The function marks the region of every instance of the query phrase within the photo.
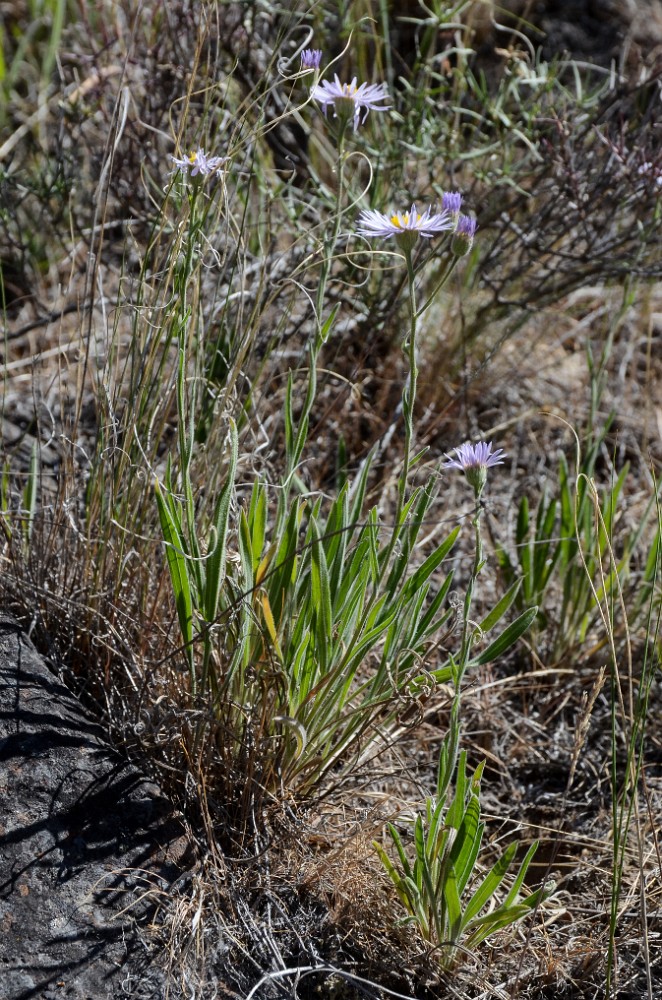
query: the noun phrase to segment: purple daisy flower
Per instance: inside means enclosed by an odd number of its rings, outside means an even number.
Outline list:
[[[466,443],[453,450],[456,458],[446,455],[447,460],[441,468],[456,468],[463,472],[467,480],[474,490],[476,497],[480,496],[485,485],[487,477],[487,469],[502,463],[506,453],[501,449],[492,450],[492,443],[479,442],[476,444]]]
[[[431,238],[445,231],[453,230],[454,225],[453,220],[448,211],[433,214],[429,207],[423,213],[418,212],[414,203],[409,211],[396,213],[390,216],[374,210],[365,210],[359,215],[357,233],[367,237],[380,237],[385,238],[394,236],[402,248],[411,249],[419,237]]]
[[[171,158],[174,163],[176,168],[184,174],[193,177],[198,175],[207,176],[215,171],[223,165],[226,161],[226,157],[208,156],[200,147],[197,151],[191,152],[188,156],[181,158],[173,156]]]
[[[379,111],[387,110],[392,106],[379,103],[388,99],[389,95],[384,83],[371,85],[363,82],[359,86],[355,76],[349,84],[341,83],[336,73],[333,82],[323,81],[313,88],[311,94],[312,98],[320,104],[325,115],[331,106],[334,111],[334,117],[338,117],[343,125],[353,119],[355,131],[360,122],[364,122],[370,110]],[[361,120],[361,112],[363,108],[365,112]]]
[[[302,51],[301,56],[301,70],[318,70],[320,67],[322,55],[323,54],[321,49],[307,49]]]

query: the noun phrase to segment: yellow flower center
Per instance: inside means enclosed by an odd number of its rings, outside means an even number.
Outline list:
[[[409,225],[410,215],[409,211],[404,213],[392,215],[390,221],[394,226],[400,229],[406,228]],[[416,223],[419,223],[421,219],[421,213],[416,213]]]
[[[353,99],[355,94],[357,93],[358,87],[354,85],[350,84],[343,84],[343,89],[345,94],[347,98]]]

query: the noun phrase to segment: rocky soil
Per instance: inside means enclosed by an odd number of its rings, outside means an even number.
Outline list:
[[[154,1000],[165,996],[166,977],[155,958],[159,951],[155,936],[146,928],[160,895],[193,865],[193,855],[183,825],[157,787],[107,745],[98,726],[89,720],[69,690],[52,674],[19,626],[9,617],[0,613],[0,793],[3,803],[0,826],[0,993],[1,1000],[105,1000],[126,997]]]

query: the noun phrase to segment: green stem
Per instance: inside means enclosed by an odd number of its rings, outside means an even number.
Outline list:
[[[409,383],[403,388],[402,403],[405,437],[402,473],[398,479],[398,489],[395,516],[390,540],[383,557],[380,580],[386,572],[402,528],[401,521],[406,499],[407,484],[410,470],[413,435],[414,410],[417,386],[416,346],[417,314],[415,291],[415,278],[411,248],[403,247],[406,264],[409,294],[409,303],[410,325],[409,334],[403,345],[403,350],[407,358],[409,367]]]
[[[409,367],[409,383],[403,394],[403,412],[405,428],[405,447],[402,473],[398,485],[398,510],[396,520],[396,531],[399,526],[399,522],[404,504],[410,465],[413,435],[414,410],[417,386],[416,346],[417,314],[415,291],[415,280],[411,249],[406,249],[405,256],[407,268],[409,292],[410,326],[409,336],[404,346],[407,356]]]
[[[324,253],[316,296],[316,309],[318,324],[318,339],[323,326],[322,318],[326,288],[333,262],[336,247],[338,239],[343,211],[343,203],[345,191],[345,127],[343,127],[338,137],[338,152],[337,167],[338,181],[332,227],[330,239],[326,240],[324,244]],[[322,343],[316,345],[316,353],[318,353]]]
[[[177,332],[179,350],[177,392],[178,416],[178,429],[182,486],[189,541],[193,558],[193,567],[198,593],[202,595],[201,565],[199,561],[200,553],[195,521],[195,508],[190,471],[194,447],[194,426],[197,388],[195,376],[188,387],[189,329],[196,323],[187,301],[187,290],[193,271],[193,259],[198,234],[201,228],[201,222],[196,211],[199,188],[196,184],[190,196],[189,227],[184,263],[176,276],[175,288],[178,299]]]
[[[459,746],[460,730],[461,684],[470,659],[473,636],[471,625],[471,610],[476,582],[483,564],[483,550],[480,526],[481,511],[480,490],[475,493],[478,507],[473,523],[475,531],[475,550],[474,559],[463,607],[462,635],[459,658],[454,667],[454,692],[449,723],[449,728],[442,744],[437,785],[437,800],[445,796],[454,773]]]
[[[411,466],[412,450],[414,431],[414,414],[417,386],[416,344],[417,322],[429,306],[438,292],[449,278],[455,267],[459,258],[452,255],[445,268],[444,272],[434,289],[421,308],[416,307],[415,271],[412,254],[413,246],[402,245],[407,271],[410,325],[409,335],[403,346],[408,361],[409,371],[408,385],[404,388],[402,401],[405,436],[403,464],[402,472],[398,480],[398,495],[392,535],[384,557],[384,567],[388,565],[400,533],[402,513],[405,505],[407,485]]]
[[[482,538],[480,528],[480,520],[482,511],[479,505],[473,523],[475,531],[475,550],[474,561],[465,597],[463,613],[462,640],[458,668],[459,683],[465,673],[470,658],[473,633],[470,628],[471,609],[476,582],[483,562]],[[478,504],[480,500],[480,494],[476,494],[476,500]]]

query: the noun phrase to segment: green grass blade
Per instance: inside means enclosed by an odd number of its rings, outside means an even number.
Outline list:
[[[228,527],[231,501],[234,494],[236,470],[238,455],[238,442],[235,422],[230,422],[230,458],[227,476],[217,502],[210,537],[213,542],[213,547],[206,561],[204,612],[206,620],[211,622],[217,617],[220,593],[225,573]]]
[[[155,487],[157,505],[166,552],[166,555],[185,652],[191,666],[193,662],[193,603],[181,521],[178,519],[174,502],[171,506],[162,492],[160,485],[156,480]]]

